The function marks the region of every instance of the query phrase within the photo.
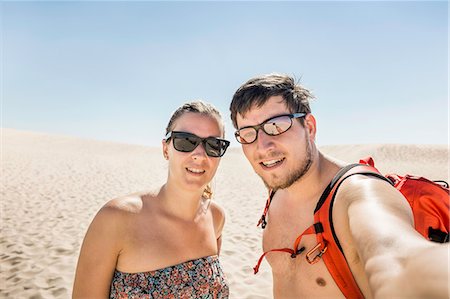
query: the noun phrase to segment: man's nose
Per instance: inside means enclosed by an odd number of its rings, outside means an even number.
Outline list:
[[[257,138],[255,142],[257,143],[257,148],[260,149],[268,149],[273,147],[274,145],[273,140],[273,136],[271,136],[266,133],[261,129],[259,129],[257,135],[258,133]]]

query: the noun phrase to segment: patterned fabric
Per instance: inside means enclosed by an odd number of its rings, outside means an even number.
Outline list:
[[[115,271],[110,290],[110,299],[125,298],[180,298],[227,299],[229,296],[229,288],[223,271],[220,264],[217,256],[208,256],[161,269],[147,272],[126,273],[116,270]]]

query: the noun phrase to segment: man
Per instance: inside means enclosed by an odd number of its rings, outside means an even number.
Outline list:
[[[240,87],[235,93],[230,107],[232,120],[236,130],[236,139],[241,143],[245,155],[255,171],[274,194],[267,213],[267,223],[263,235],[263,252],[279,248],[292,248],[295,241],[299,242],[297,248],[270,252],[265,256],[273,272],[273,292],[275,298],[344,298],[343,294],[321,258],[328,254],[325,250],[314,253],[317,244],[315,234],[306,234],[299,238],[300,233],[308,229],[314,221],[314,211],[322,193],[336,174],[343,166],[321,153],[315,143],[316,121],[310,110],[309,101],[312,97],[309,91],[296,83],[290,76],[272,74],[251,79]],[[335,232],[350,270],[364,298],[448,298],[448,246],[430,242],[417,233],[413,226],[413,219],[410,207],[399,191],[383,180],[355,174],[343,182],[336,195],[332,214]],[[305,257],[308,251],[315,254],[311,265]]]

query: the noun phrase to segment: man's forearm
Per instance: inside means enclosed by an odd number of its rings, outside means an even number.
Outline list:
[[[426,248],[418,251],[403,260],[392,265],[399,268],[393,271],[398,274],[390,277],[386,276],[377,281],[377,285],[373,285],[373,293],[375,298],[442,298],[448,299],[450,294],[448,282],[449,276],[449,244],[432,244],[432,246]]]

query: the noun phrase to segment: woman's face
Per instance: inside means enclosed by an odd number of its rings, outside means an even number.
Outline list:
[[[169,162],[169,176],[168,181],[173,180],[179,187],[193,191],[202,191],[205,187],[213,178],[220,162],[220,158],[216,157],[209,157],[206,153],[202,142],[191,152],[181,152],[175,149],[173,145],[172,139],[167,143],[163,139],[163,151],[164,155]],[[211,137],[215,137],[222,138],[223,134],[222,130],[218,122],[214,117],[192,112],[186,112],[175,121],[172,131],[183,132],[190,133],[202,138]]]

